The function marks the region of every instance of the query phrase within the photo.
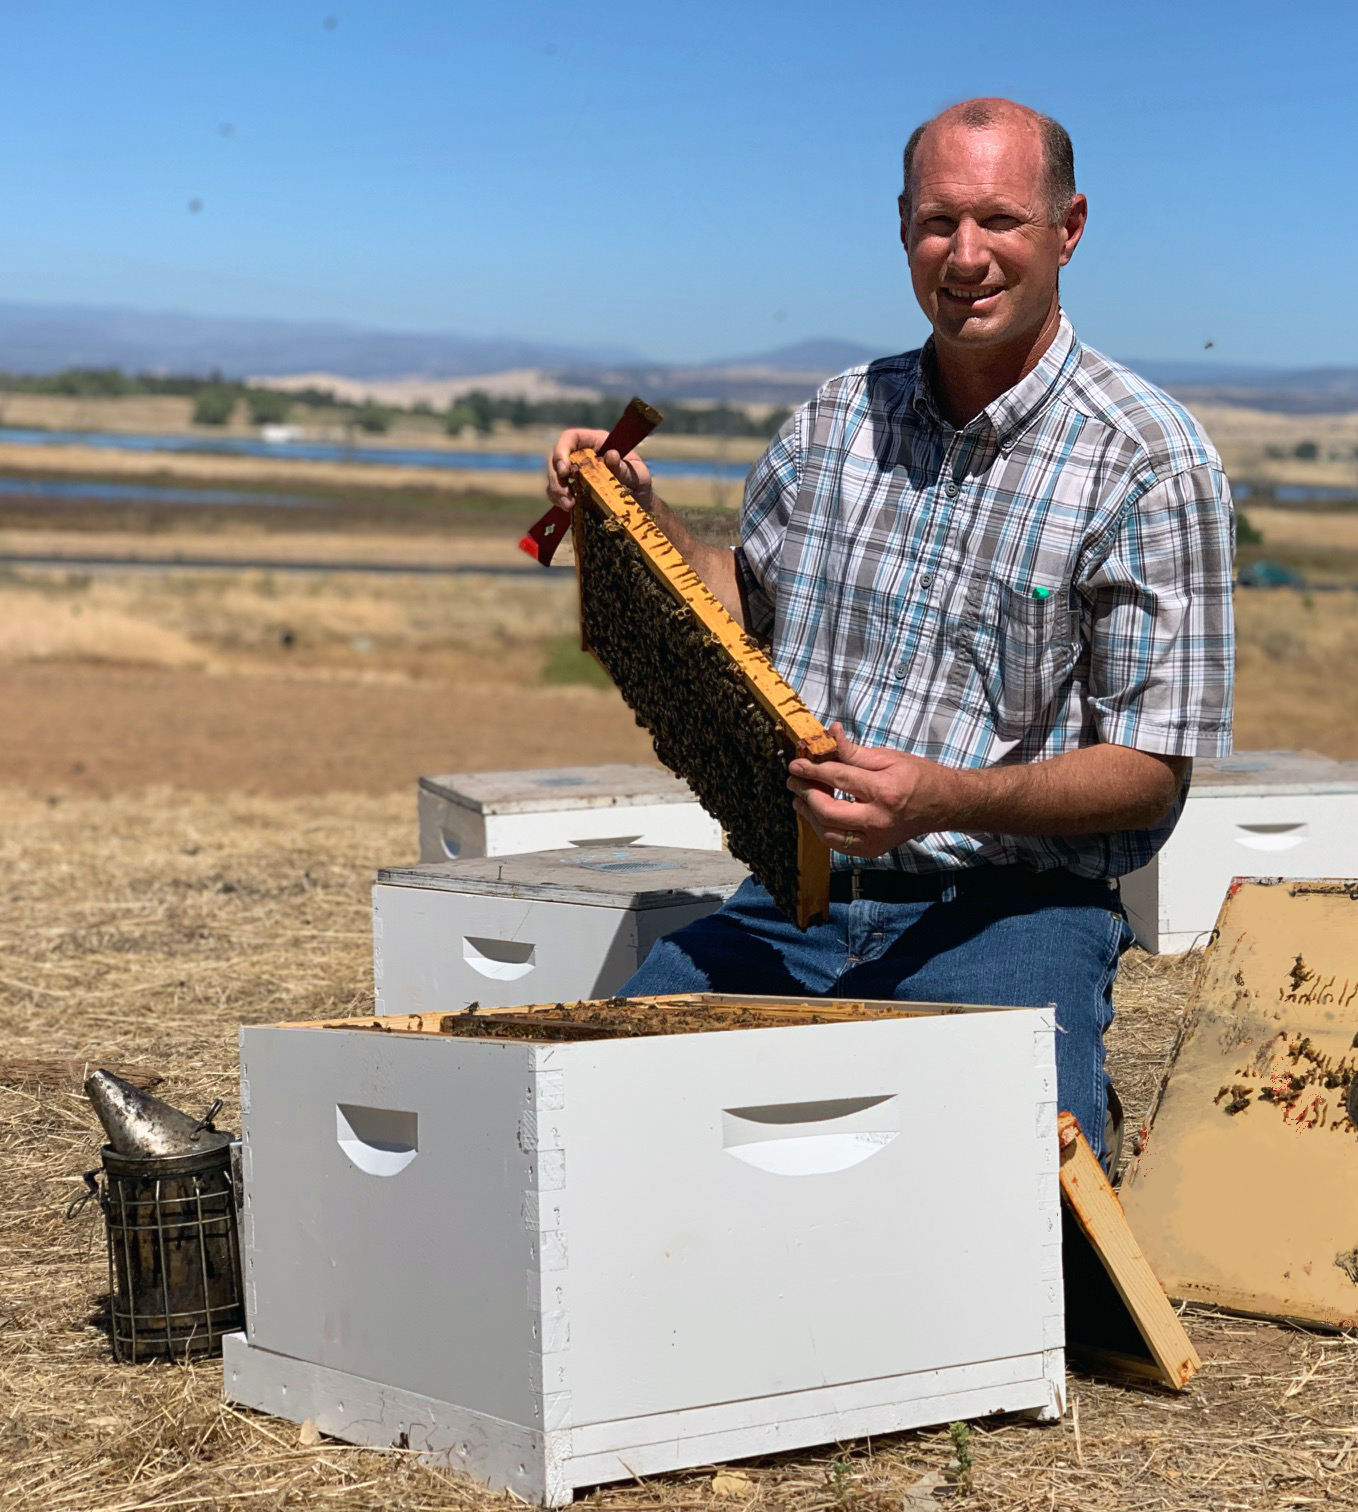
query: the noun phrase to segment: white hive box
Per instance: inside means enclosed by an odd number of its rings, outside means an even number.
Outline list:
[[[1240,752],[1230,757],[1196,761],[1185,809],[1171,838],[1149,865],[1121,879],[1121,895],[1139,944],[1151,952],[1183,951],[1206,942],[1234,876],[1276,875],[1297,878],[1358,875],[1358,763],[1340,763],[1310,752]]]
[[[723,841],[719,824],[701,808],[688,786],[668,772],[646,766],[617,764],[522,771],[465,773],[420,777],[418,787],[420,858],[423,863],[481,855],[499,855],[586,845],[642,844],[720,850]]]
[[[610,996],[639,968],[657,939],[715,910],[748,876],[748,870],[724,851],[642,847],[615,849],[588,847],[379,870],[372,896],[376,1012],[384,1014],[461,1011],[476,1002],[484,1007]]]
[[[1004,1411],[1058,1417],[1064,1401],[1064,1334],[1053,1020],[1050,1010],[856,1005],[865,1018],[805,1022],[806,1013],[844,1014],[846,1004],[803,1004],[792,1024],[646,1037],[536,1041],[458,1038],[428,1020],[241,1029],[246,1331],[225,1341],[227,1398],[360,1444],[405,1446],[531,1501],[566,1504],[576,1487]]]

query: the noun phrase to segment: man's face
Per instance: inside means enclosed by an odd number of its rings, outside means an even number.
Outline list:
[[[1084,197],[1078,195],[1062,225],[1050,226],[1044,187],[1041,138],[1029,123],[1019,120],[978,129],[940,121],[925,134],[917,149],[913,169],[913,202],[901,232],[911,271],[914,293],[934,329],[936,347],[950,355],[980,354],[1033,341],[1056,311],[1058,270],[1069,261],[1082,232],[1086,213]]]

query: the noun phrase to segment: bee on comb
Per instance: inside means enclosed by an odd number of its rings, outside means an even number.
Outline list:
[[[591,450],[574,453],[572,529],[580,588],[582,643],[608,673],[643,727],[651,733],[658,758],[689,784],[705,808],[723,825],[731,853],[747,865],[791,920],[803,929],[828,915],[829,849],[797,812],[787,785],[787,764],[795,755],[815,759],[834,753],[836,743],[652,519]]]

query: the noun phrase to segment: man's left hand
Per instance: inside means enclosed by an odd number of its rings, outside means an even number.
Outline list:
[[[905,752],[859,746],[846,736],[837,722],[829,728],[838,745],[836,755],[814,762],[799,758],[789,764],[789,787],[795,795],[794,805],[832,849],[859,858],[875,858],[893,850],[916,836],[955,826],[948,821],[957,804],[953,789],[957,774],[937,764]],[[835,797],[836,790],[848,795],[849,799]]]

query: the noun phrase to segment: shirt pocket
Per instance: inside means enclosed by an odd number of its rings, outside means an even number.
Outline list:
[[[957,647],[969,657],[992,710],[997,733],[1015,740],[1041,721],[1061,695],[1075,667],[1079,649],[1078,615],[1069,607],[1067,585],[1056,585],[1046,597],[1038,597],[1032,588],[1022,591],[995,580],[988,584],[977,615],[962,626]]]

